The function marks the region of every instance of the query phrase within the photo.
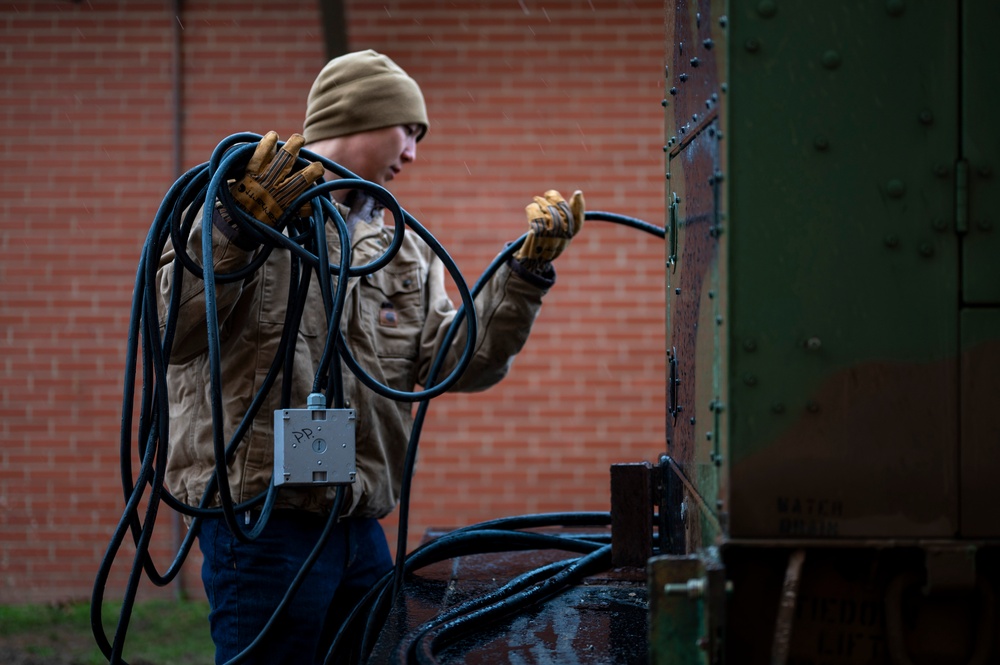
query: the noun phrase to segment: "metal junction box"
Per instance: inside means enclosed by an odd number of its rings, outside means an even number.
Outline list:
[[[355,411],[351,409],[308,408],[275,410],[274,416],[275,453],[274,458],[274,486],[310,486],[354,483],[356,473],[355,458]]]

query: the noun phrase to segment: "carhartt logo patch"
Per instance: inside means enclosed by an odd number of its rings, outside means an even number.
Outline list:
[[[379,314],[379,325],[387,327],[398,327],[398,320],[397,315],[391,302],[386,301],[382,303]]]

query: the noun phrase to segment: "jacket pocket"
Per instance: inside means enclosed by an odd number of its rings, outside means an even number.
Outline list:
[[[402,358],[414,361],[418,355],[424,316],[420,270],[416,266],[394,271],[391,266],[377,272],[363,277],[360,284],[361,290],[362,310],[366,319],[365,328],[373,332],[373,345],[378,356],[385,358]]]

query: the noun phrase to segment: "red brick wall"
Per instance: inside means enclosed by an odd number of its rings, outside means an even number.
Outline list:
[[[206,160],[218,141],[232,132],[277,130],[283,138],[300,128],[305,96],[325,58],[316,2],[185,2],[179,17],[160,1],[15,2],[2,5],[2,177],[0,181],[0,318],[2,325],[0,488],[0,603],[86,598],[123,504],[118,471],[118,441],[127,319],[139,251],[159,201],[173,180],[172,50],[174,25],[180,27],[183,68],[183,169]],[[532,195],[549,188],[584,190],[590,208],[620,212],[662,224],[662,1],[487,1],[472,3],[407,2],[347,3],[350,46],[385,51],[422,83],[433,125],[414,165],[392,185],[398,199],[444,243],[471,283],[503,245],[526,230],[522,209]],[[428,527],[460,525],[514,513],[608,509],[608,465],[654,458],[664,449],[663,244],[650,235],[593,222],[558,263],[559,276],[526,348],[503,383],[482,394],[444,396],[433,403],[422,443],[412,506],[411,543]],[[157,520],[157,568],[168,565],[173,519],[166,508]],[[194,556],[179,583],[142,596],[200,590]],[[108,599],[116,600],[132,554],[126,547],[114,572]],[[392,542],[396,515],[385,521]]]

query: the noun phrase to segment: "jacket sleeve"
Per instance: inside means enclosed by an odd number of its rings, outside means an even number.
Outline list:
[[[182,364],[203,353],[207,346],[205,288],[202,278],[191,273],[176,259],[176,251],[169,240],[160,258],[157,272],[158,302],[161,336],[166,328],[166,319],[174,289],[179,286],[180,292],[176,326],[170,357],[170,364]],[[243,297],[256,281],[216,283],[216,301],[220,330],[220,338],[224,341],[238,330],[246,315],[246,307],[240,307],[240,303],[249,299]],[[232,272],[248,265],[254,252],[239,248],[221,228],[224,223],[216,210],[217,223],[213,224],[212,241],[215,272],[221,274]],[[188,239],[187,252],[196,265],[202,266],[202,214],[199,210]]]
[[[500,267],[475,299],[479,326],[473,359],[462,376],[452,390],[470,392],[483,390],[499,382],[507,373],[515,356],[523,348],[533,323],[540,309],[542,297],[552,283],[553,279],[540,279],[524,273],[514,261]],[[417,381],[424,386],[437,352],[444,339],[457,311],[445,290],[443,263],[435,256],[430,262],[428,278],[428,316],[422,333]],[[456,365],[464,350],[467,338],[467,324],[463,322],[450,347],[444,365],[437,375],[436,383],[445,378]]]

